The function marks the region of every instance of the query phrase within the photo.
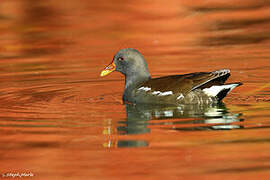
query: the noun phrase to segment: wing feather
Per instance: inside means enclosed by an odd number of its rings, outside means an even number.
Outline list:
[[[207,88],[213,85],[219,85],[224,84],[230,75],[230,70],[226,69],[222,69],[217,71],[209,72],[203,72],[193,73],[181,75],[168,76],[157,78],[151,79],[148,81],[140,85],[137,89],[148,89],[146,93],[153,93],[154,91],[165,92],[172,91],[174,94],[179,93],[186,94],[196,89],[200,89]]]

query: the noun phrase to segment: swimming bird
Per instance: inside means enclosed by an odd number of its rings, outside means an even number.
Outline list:
[[[120,71],[125,77],[125,87],[123,95],[123,102],[127,102],[137,104],[145,103],[150,104],[171,104],[175,105],[184,104],[211,104],[220,102],[231,90],[243,84],[240,82],[225,84],[225,82],[230,76],[230,69],[222,69],[210,72],[198,72],[180,75],[172,75],[155,78],[151,78],[145,59],[141,53],[137,50],[132,48],[126,48],[119,51],[114,55],[113,60],[101,73],[100,76],[105,76],[114,71]]]

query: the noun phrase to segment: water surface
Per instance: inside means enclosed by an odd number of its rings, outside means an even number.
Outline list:
[[[270,143],[270,87],[270,68],[269,64],[270,54],[270,3],[266,1],[196,1],[138,1],[134,2],[114,1],[65,1],[16,0],[1,2],[0,25],[1,36],[0,41],[0,145],[0,173],[33,173],[35,179],[195,179],[270,179],[270,157],[269,153]],[[111,60],[117,50],[129,47],[136,48],[145,55],[152,77],[201,71],[210,71],[222,68],[231,68],[230,82],[241,82],[245,84],[237,88],[225,99],[223,104],[209,107],[199,106],[162,107],[122,105],[122,96],[124,80],[120,73],[114,73],[104,78],[99,77],[100,72]]]

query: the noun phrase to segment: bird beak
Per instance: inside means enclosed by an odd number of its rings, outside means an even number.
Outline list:
[[[106,67],[105,68],[101,73],[100,76],[102,76],[102,77],[107,75],[114,71],[115,71],[115,65],[113,61],[111,64],[110,64]]]

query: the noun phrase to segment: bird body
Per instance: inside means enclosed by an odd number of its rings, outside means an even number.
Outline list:
[[[123,95],[123,101],[138,104],[136,103],[159,104],[212,104],[220,101],[234,88],[242,84],[238,82],[229,84],[224,84],[230,75],[230,70],[226,69],[223,69],[211,72],[199,72],[187,74],[167,76],[156,78],[151,78],[145,59],[137,50],[130,48],[120,50],[114,57],[113,62],[102,71],[101,76],[104,76],[115,70],[120,72],[125,75],[125,89]]]

